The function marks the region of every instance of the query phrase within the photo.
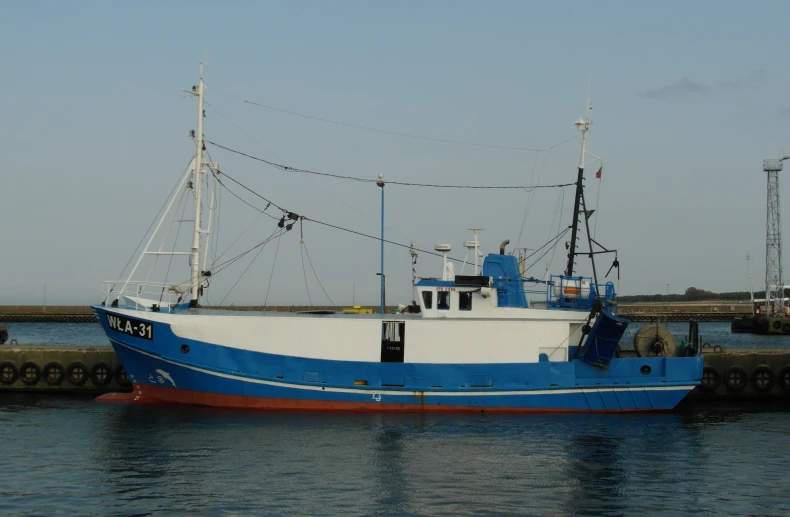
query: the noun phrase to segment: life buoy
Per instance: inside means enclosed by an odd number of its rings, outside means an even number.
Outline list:
[[[780,388],[787,392],[790,392],[790,365],[789,365],[782,368],[782,369],[777,376],[777,382]]]
[[[714,348],[714,352],[721,352],[723,351],[723,347],[722,349],[721,345],[716,345],[712,348]]]
[[[746,371],[742,368],[738,366],[731,366],[724,375],[724,384],[732,391],[739,392],[743,390],[748,383],[749,377]]]
[[[712,392],[717,390],[721,383],[721,376],[715,368],[706,366],[703,369],[701,381],[701,389],[706,392]]]
[[[0,363],[0,383],[6,385],[10,385],[14,383],[18,378],[18,371],[14,363],[8,361]]]
[[[122,386],[130,386],[131,384],[130,379],[129,381],[128,375],[123,365],[119,363],[116,367],[114,375],[117,383]]]
[[[783,332],[786,334],[790,334],[790,323],[785,323],[783,326]]]
[[[51,362],[46,364],[42,370],[42,376],[47,384],[52,386],[56,386],[61,384],[65,378],[65,372],[63,368],[59,363],[55,362]]]
[[[25,362],[20,366],[19,371],[19,376],[21,381],[26,385],[31,386],[37,384],[41,377],[41,369],[36,363],[32,362]]]
[[[776,320],[772,323],[772,327],[777,330],[783,327],[781,321]]]
[[[86,368],[84,364],[80,362],[74,362],[69,365],[66,370],[66,377],[70,383],[76,386],[80,386],[84,385],[88,378],[88,373]]]
[[[113,375],[113,371],[106,363],[101,362],[94,364],[92,368],[91,367],[90,378],[94,385],[99,386],[103,386],[107,384],[112,380]]]
[[[776,377],[772,369],[767,365],[763,364],[757,366],[752,372],[750,378],[750,382],[755,389],[761,392],[769,391],[775,383]]]

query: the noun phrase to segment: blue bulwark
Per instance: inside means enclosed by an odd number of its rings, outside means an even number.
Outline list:
[[[498,304],[499,307],[519,307],[524,308],[528,307],[528,303],[524,290],[522,279],[520,273],[517,259],[513,256],[496,254],[489,254],[485,259],[483,265],[482,275],[492,277],[494,286],[497,290]]]

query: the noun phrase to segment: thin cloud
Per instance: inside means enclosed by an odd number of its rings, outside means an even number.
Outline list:
[[[717,85],[719,89],[726,91],[749,89],[753,89],[758,85],[765,82],[767,79],[768,75],[766,71],[762,69],[756,69],[748,75],[744,77],[720,81],[719,81]]]
[[[783,117],[790,117],[790,107],[782,109],[778,112],[778,116]]]
[[[709,87],[691,80],[686,77],[684,77],[678,81],[664,86],[660,88],[647,90],[641,94],[645,97],[658,100],[664,100],[672,98],[688,96],[697,96],[706,94],[710,92]]]

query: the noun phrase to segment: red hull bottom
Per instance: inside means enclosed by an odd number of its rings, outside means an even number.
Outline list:
[[[298,399],[257,397],[208,393],[157,386],[135,384],[132,393],[107,393],[96,399],[103,402],[130,402],[140,404],[182,404],[213,407],[273,411],[301,411],[324,412],[331,411],[380,413],[384,412],[457,413],[536,413],[639,412],[647,410],[637,410],[595,411],[567,409],[503,407],[491,407],[487,408],[428,404],[409,404],[321,401]]]

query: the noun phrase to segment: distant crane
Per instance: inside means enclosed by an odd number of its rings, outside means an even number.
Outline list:
[[[784,311],[784,288],[782,272],[782,255],[778,174],[783,168],[783,161],[790,159],[790,155],[777,160],[770,159],[763,162],[763,169],[767,174],[767,217],[766,228],[765,307],[766,315],[776,315],[777,310],[782,315]]]

